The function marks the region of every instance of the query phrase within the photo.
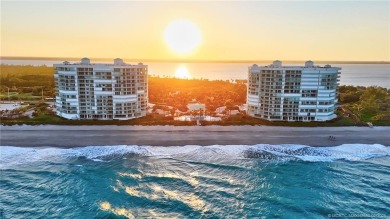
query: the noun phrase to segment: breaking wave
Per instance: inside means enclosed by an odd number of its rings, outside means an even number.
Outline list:
[[[142,156],[162,158],[171,158],[185,161],[204,162],[216,162],[224,160],[241,159],[254,159],[267,162],[270,161],[290,161],[297,160],[313,162],[329,162],[339,160],[359,161],[375,157],[379,157],[390,156],[390,147],[378,144],[344,144],[339,146],[329,147],[314,147],[303,145],[273,145],[260,144],[256,145],[222,145],[202,146],[194,145],[165,147],[159,146],[146,146],[128,145],[106,146],[92,146],[73,148],[52,148],[54,147],[40,148],[22,147],[4,146],[0,147],[0,168],[5,168],[15,165],[41,161],[59,162],[63,162],[70,159],[87,159],[97,161],[109,161],[115,159],[124,159],[136,156]]]

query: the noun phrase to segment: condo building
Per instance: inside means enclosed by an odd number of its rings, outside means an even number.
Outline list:
[[[322,67],[314,65],[313,61],[307,61],[304,66],[283,66],[281,61],[274,61],[273,64],[266,66],[259,66],[255,64],[248,68],[247,113],[251,116],[265,119],[271,121],[326,121],[336,118],[335,112],[337,107],[338,99],[337,100],[339,77],[341,68],[326,65]]]
[[[125,120],[145,116],[148,98],[148,84],[147,80],[148,66],[141,63],[134,65],[126,64],[122,59],[116,58],[113,64],[92,64],[88,58],[83,58],[80,63],[70,63],[66,61],[61,64],[54,64],[55,70],[55,75],[54,73],[56,92],[56,111],[57,115],[68,119],[97,119],[108,120],[112,119]]]

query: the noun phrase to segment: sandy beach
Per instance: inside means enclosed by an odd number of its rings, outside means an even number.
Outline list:
[[[35,126],[27,126],[1,126],[1,136],[0,145],[7,146],[44,147],[44,146],[55,147],[101,146],[108,145],[140,145],[163,146],[200,145],[243,145],[266,144],[297,144],[315,146],[335,146],[343,144],[352,144],[356,143],[367,144],[380,144],[390,146],[390,127],[376,127],[372,128],[366,127],[281,127],[259,126],[182,126],[178,127],[172,126],[57,126],[53,125]],[[334,136],[336,140],[329,140],[329,136]]]

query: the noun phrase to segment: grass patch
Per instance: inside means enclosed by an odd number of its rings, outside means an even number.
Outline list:
[[[380,120],[379,121],[375,120],[371,122],[374,124],[372,125],[379,126],[390,126],[390,121]]]
[[[66,120],[60,117],[52,115],[45,114],[41,114],[37,116],[29,119],[29,121],[37,122],[41,122],[45,124],[57,123],[58,122],[66,121]]]
[[[372,122],[375,120],[372,120],[372,117],[376,115],[375,114],[367,113],[361,113],[360,116],[361,119],[366,122]]]
[[[10,100],[28,100],[26,101],[38,100],[42,99],[42,96],[36,96],[31,93],[21,93],[15,94],[15,92],[10,92]],[[3,100],[8,100],[8,93],[6,92],[2,92],[4,93],[0,93],[0,99]]]

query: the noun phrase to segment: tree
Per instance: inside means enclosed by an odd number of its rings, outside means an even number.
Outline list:
[[[389,100],[389,97],[386,90],[384,88],[376,87],[368,87],[363,93],[360,98],[359,103],[360,107],[362,108],[362,112],[365,113],[370,114],[374,114],[379,112],[380,108],[386,108],[386,103],[383,103],[383,100]]]

